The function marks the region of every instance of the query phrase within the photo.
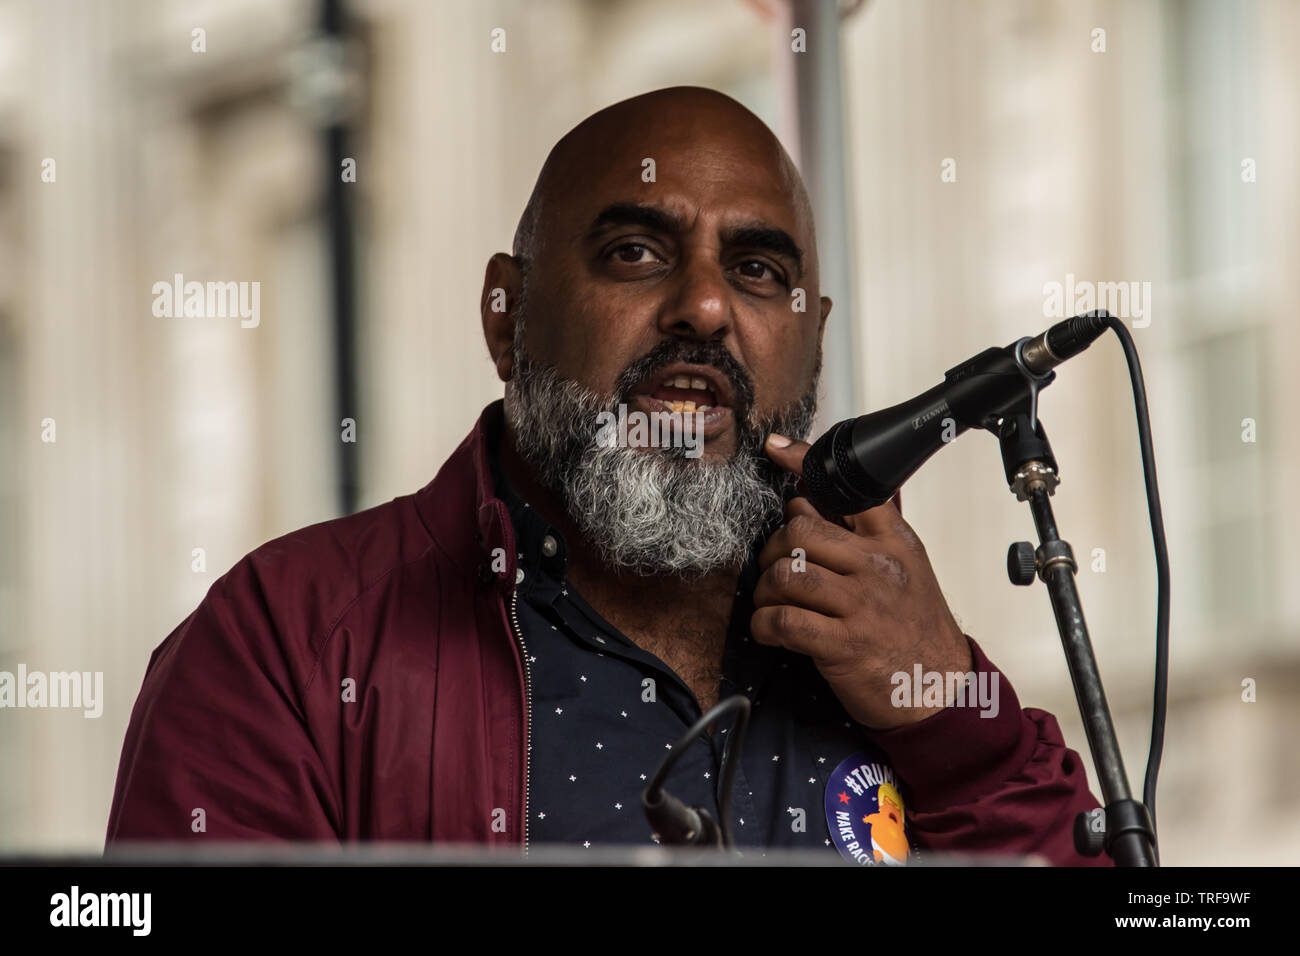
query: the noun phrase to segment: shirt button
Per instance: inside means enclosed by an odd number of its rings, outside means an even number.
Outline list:
[[[516,584],[519,584],[523,582],[525,577],[525,573],[522,567],[518,567],[516,574]]]
[[[558,545],[556,540],[553,536],[548,534],[543,539],[541,549],[544,556],[549,558],[555,556],[558,550]]]

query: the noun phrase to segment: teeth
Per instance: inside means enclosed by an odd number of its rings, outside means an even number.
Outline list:
[[[686,375],[677,375],[673,381],[673,387],[684,389],[688,389],[692,387],[690,377]]]
[[[679,412],[683,411],[684,405],[683,401],[674,401],[671,406],[671,411],[675,412]]]
[[[703,391],[708,389],[708,384],[706,380],[700,377],[691,377],[690,388]]]
[[[696,406],[694,402],[688,400],[683,403],[683,411],[687,413],[694,413],[696,410]]]
[[[700,405],[696,410],[700,412],[704,412],[709,410],[713,407],[709,405]]]

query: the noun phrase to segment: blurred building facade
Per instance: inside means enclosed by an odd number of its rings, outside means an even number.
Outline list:
[[[1300,69],[1293,60],[1300,10],[1294,2],[961,2],[872,0],[845,19],[843,49],[857,310],[830,319],[857,325],[857,395],[863,411],[909,398],[969,354],[1043,329],[1048,283],[1150,283],[1134,332],[1147,378],[1174,576],[1170,707],[1159,809],[1165,863],[1291,863],[1300,849],[1300,768],[1290,736],[1300,714],[1300,596],[1286,581],[1286,542],[1300,532],[1287,492],[1300,486],[1300,435],[1286,420],[1300,393],[1291,365],[1300,355],[1288,287],[1300,264]],[[149,654],[235,561],[265,540],[336,515],[335,471],[341,425],[334,407],[323,181],[329,175],[310,107],[316,2],[0,1],[0,669],[103,671],[104,711],[0,710],[0,847],[95,848],[101,845],[121,742]],[[357,1],[355,137],[359,264],[356,439],[365,507],[422,487],[500,390],[482,341],[477,305],[487,256],[509,246],[516,221],[549,145],[590,111],[644,90],[688,82],[736,95],[783,135],[790,125],[783,84],[791,54],[779,2],[442,2]],[[1063,370],[1040,410],[1063,470],[1057,518],[1081,559],[1080,587],[1134,789],[1145,768],[1154,652],[1155,578],[1131,399],[1120,349],[1106,338]],[[1004,490],[994,438],[967,435],[909,482],[904,511],[925,542],[955,614],[1013,680],[1022,703],[1053,711],[1092,770],[1045,592],[1008,585],[1002,560],[1009,542],[1034,536],[1027,510]],[[188,279],[260,282],[260,320],[156,317],[153,286],[180,273]]]

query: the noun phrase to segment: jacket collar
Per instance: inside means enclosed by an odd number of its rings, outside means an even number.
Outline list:
[[[509,593],[515,585],[517,562],[514,534],[506,504],[496,496],[490,459],[502,437],[504,422],[503,401],[498,399],[484,409],[472,430],[448,459],[433,480],[415,495],[415,507],[438,548],[452,561],[464,566],[468,555],[473,554],[474,572],[482,583],[492,583],[503,593]]]

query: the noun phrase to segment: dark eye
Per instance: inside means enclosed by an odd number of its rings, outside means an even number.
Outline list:
[[[654,260],[644,258],[645,254],[653,255],[649,247],[638,243],[626,243],[616,247],[612,252],[622,263],[635,264],[647,262]]]
[[[737,267],[739,272],[746,278],[758,280],[772,279],[778,281],[783,281],[783,277],[766,263],[760,260],[746,260]]]

